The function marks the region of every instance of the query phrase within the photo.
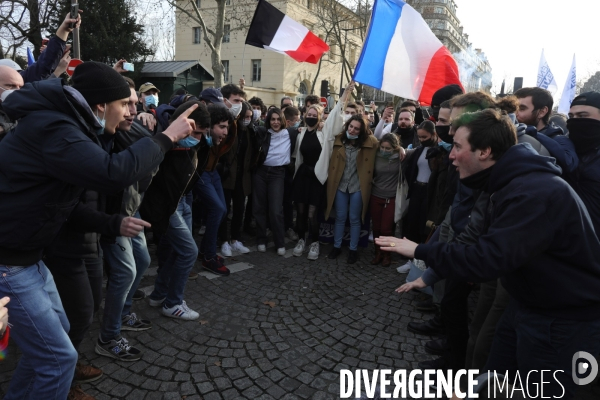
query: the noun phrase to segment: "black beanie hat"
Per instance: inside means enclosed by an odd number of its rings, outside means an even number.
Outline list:
[[[432,97],[431,106],[434,107],[439,107],[444,101],[449,100],[454,96],[463,94],[463,90],[459,85],[455,84],[451,84],[443,87],[435,92]]]
[[[129,98],[131,94],[129,85],[121,75],[115,70],[109,66],[103,63],[90,61],[82,63],[76,67],[72,77],[73,87],[80,92],[90,106],[107,103],[121,99]]]

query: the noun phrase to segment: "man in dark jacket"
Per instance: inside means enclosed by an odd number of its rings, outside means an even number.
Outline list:
[[[114,134],[116,127],[128,114],[129,86],[115,70],[101,63],[87,62],[77,67],[73,76],[74,87],[66,87],[60,79],[36,82],[12,93],[2,104],[7,116],[20,122],[0,143],[0,221],[0,274],[4,277],[0,285],[0,297],[9,296],[13,301],[11,308],[12,336],[23,354],[6,395],[5,399],[20,399],[25,397],[63,400],[67,397],[77,359],[77,354],[67,335],[69,325],[52,276],[42,260],[44,249],[50,245],[78,202],[84,188],[109,193],[117,192],[139,180],[158,165],[173,142],[189,135],[194,125],[184,118],[161,136],[140,140],[126,152],[110,155],[99,145],[101,136]],[[126,341],[114,345],[127,347]]]
[[[519,100],[519,108],[516,113],[518,122],[526,125],[535,127],[538,132],[542,133],[548,137],[553,138],[558,135],[563,135],[563,130],[559,127],[549,121],[552,112],[553,104],[553,98],[551,93],[544,89],[537,87],[529,87],[517,90],[514,94]]]
[[[537,393],[540,383],[547,397],[572,398],[576,387],[572,377],[576,374],[573,358],[578,352],[587,352],[595,356],[600,352],[600,265],[597,256],[600,252],[600,243],[584,204],[570,186],[560,178],[561,171],[550,158],[540,156],[527,144],[516,145],[516,130],[509,118],[492,109],[462,116],[452,124],[456,131],[451,157],[463,183],[472,186],[486,185],[491,194],[482,234],[475,245],[441,243],[418,245],[404,239],[384,238],[377,242],[386,250],[395,250],[406,256],[422,259],[440,275],[470,282],[484,282],[499,277],[512,299],[498,325],[488,362],[484,369],[511,375],[518,373],[530,393]],[[541,370],[551,370],[553,378],[544,379]]]

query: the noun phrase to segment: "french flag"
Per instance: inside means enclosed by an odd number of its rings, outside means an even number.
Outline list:
[[[353,80],[401,97],[418,100],[422,103],[429,104],[435,91],[449,84],[457,84],[462,87],[456,62],[449,51],[436,37],[418,12],[401,0],[375,0],[367,36],[354,75]]]
[[[304,26],[289,17],[268,2],[263,0],[259,0],[257,7],[248,32],[245,44],[267,49],[288,55],[298,62],[306,62],[316,64],[324,53],[329,51],[329,47],[325,42],[315,35]]]

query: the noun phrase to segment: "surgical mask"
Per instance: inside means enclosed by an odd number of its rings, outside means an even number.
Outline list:
[[[190,148],[196,146],[199,142],[200,141],[191,135],[187,137],[178,141],[178,144],[183,147]]]
[[[291,126],[294,128],[298,128],[300,124],[300,121],[298,121]]]
[[[306,117],[305,120],[307,126],[310,127],[314,127],[318,122],[318,118],[314,117]]]
[[[145,98],[145,105],[148,107],[152,106],[157,107],[158,105],[158,96],[155,94],[151,94],[153,95],[147,95]]]
[[[208,130],[206,135],[205,137],[207,144],[209,147],[213,147],[214,143],[213,144],[213,139],[210,133],[210,130]]]
[[[252,110],[253,114],[253,119],[254,121],[258,120],[261,116],[261,110]]]
[[[243,125],[246,126],[247,126],[253,121],[250,119],[244,119],[243,121]]]
[[[1,87],[0,88],[0,89],[4,89],[4,90],[0,96],[0,102],[4,102],[8,96],[9,95],[15,91],[14,89],[5,89]]]
[[[442,141],[437,144],[448,152],[450,152],[452,149],[453,145],[450,143],[449,143]]]
[[[384,128],[390,125],[392,123],[390,122],[384,123],[386,122],[384,122],[383,126]]]
[[[239,104],[232,104],[229,100],[225,100],[231,105],[231,108],[229,110],[233,118],[237,118],[240,113],[242,109],[242,104],[238,103]]]
[[[106,116],[106,108],[107,104],[105,102],[104,107],[104,115],[102,119],[101,120],[98,114],[98,110],[96,110],[96,117],[99,123],[103,129],[102,130],[99,134],[103,134],[106,123],[105,114]]]
[[[393,150],[386,150],[380,149],[379,151],[379,155],[384,158],[390,158],[392,156],[393,152]]]
[[[444,142],[451,144],[453,143],[453,138],[454,137],[449,134],[450,130],[450,125],[446,125],[444,126],[440,125],[436,125],[435,129],[437,134],[442,140]]]
[[[353,136],[355,135],[350,135],[348,131],[346,133],[347,138],[351,140],[355,140],[359,138],[359,135]]]
[[[346,123],[352,116],[351,114],[343,114],[343,122]]]

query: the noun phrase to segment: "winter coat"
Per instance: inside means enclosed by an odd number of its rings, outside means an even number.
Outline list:
[[[582,200],[560,176],[561,171],[552,158],[540,156],[527,144],[519,144],[509,149],[496,163],[489,179],[488,188],[491,194],[485,217],[485,225],[482,233],[475,245],[437,243],[420,245],[416,248],[415,257],[424,260],[439,276],[472,282],[483,282],[502,277],[502,283],[510,295],[523,307],[544,315],[563,319],[582,320],[594,320],[600,318],[600,259],[600,242]]]
[[[255,154],[254,147],[254,131],[255,127],[252,123],[245,128],[241,123],[238,127],[238,131],[230,151],[221,158],[220,161],[228,172],[228,174],[222,182],[223,189],[231,190],[235,189],[236,182],[238,178],[238,160],[241,155],[239,149],[239,141],[241,137],[245,137],[247,145],[243,160],[244,164],[242,167],[243,176],[242,177],[242,185],[244,196],[250,195],[252,188],[251,166],[253,159],[252,155]]]
[[[374,169],[375,158],[379,149],[378,140],[372,135],[368,135],[358,152],[356,162],[363,206],[362,211],[361,218],[364,223],[364,218],[369,207],[369,203]],[[334,203],[335,198],[344,170],[346,162],[346,154],[345,147],[341,139],[346,132],[336,135],[335,138],[329,166],[327,185],[327,206],[325,215],[325,219],[328,219]]]
[[[97,133],[103,131],[81,94],[71,87],[63,86],[65,82],[59,79],[34,82],[11,94],[3,103],[3,109],[12,120],[19,120],[19,124],[0,143],[0,202],[0,263],[11,265],[32,265],[42,258],[43,249],[50,245],[78,202],[85,188],[104,193],[116,193],[144,177],[162,161],[165,153],[173,144],[165,135],[140,140],[124,152],[110,155],[100,146]]]

